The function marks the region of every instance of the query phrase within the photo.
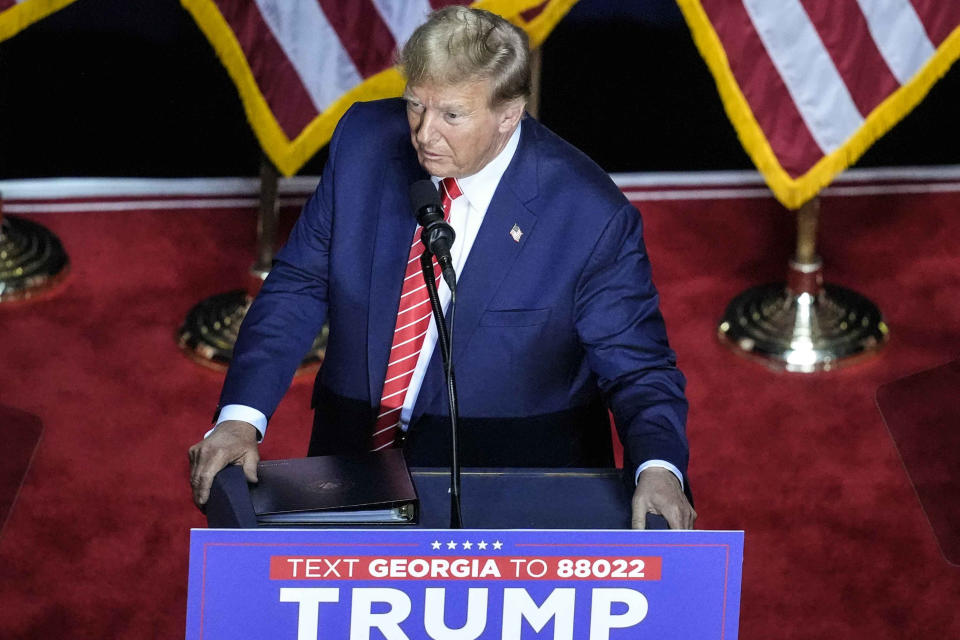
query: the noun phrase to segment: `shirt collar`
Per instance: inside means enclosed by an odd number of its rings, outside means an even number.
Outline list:
[[[470,205],[482,214],[486,212],[502,176],[511,162],[518,146],[522,121],[516,128],[500,153],[479,171],[471,176],[457,179],[457,183]],[[434,184],[438,184],[442,177],[431,176]]]

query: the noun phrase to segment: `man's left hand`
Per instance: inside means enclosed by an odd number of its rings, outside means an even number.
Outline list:
[[[692,529],[697,515],[682,491],[679,480],[670,470],[660,467],[649,467],[640,473],[632,501],[632,529],[645,529],[646,513],[663,515],[671,529]]]

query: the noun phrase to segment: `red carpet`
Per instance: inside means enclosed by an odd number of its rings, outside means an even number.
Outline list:
[[[691,471],[701,528],[746,529],[741,638],[960,638],[960,569],[946,564],[873,400],[879,385],[960,357],[960,195],[939,194],[824,199],[822,245],[828,279],[868,295],[885,311],[893,338],[880,357],[850,369],[811,377],[775,373],[732,355],[714,340],[715,324],[730,298],[749,285],[782,278],[792,242],[792,219],[767,200],[665,201],[643,204],[648,240],[672,341],[689,380]],[[0,638],[167,638],[183,636],[188,530],[205,522],[189,501],[186,449],[207,427],[218,393],[220,376],[195,366],[177,351],[172,335],[187,311],[200,297],[240,286],[252,257],[253,215],[219,210],[190,211],[45,214],[34,217],[60,235],[73,260],[73,275],[58,296],[29,305],[0,309],[0,402],[39,415],[47,428],[0,543]],[[302,455],[307,443],[309,381],[297,381],[275,418],[263,455],[276,458]]]

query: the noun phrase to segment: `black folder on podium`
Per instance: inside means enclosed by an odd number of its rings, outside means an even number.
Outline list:
[[[498,469],[464,468],[461,477],[461,496],[464,527],[474,529],[629,529],[631,524],[630,496],[619,469],[578,469],[520,468]],[[238,466],[228,466],[215,477],[206,509],[209,528],[257,528],[258,524],[246,479]],[[419,500],[420,518],[415,526],[434,529],[449,528],[449,470],[445,468],[413,468],[411,473]],[[661,517],[647,514],[647,529],[667,529],[666,523]]]
[[[260,526],[287,526],[385,524],[407,524],[416,520],[418,499],[402,450],[393,448],[364,454],[318,456],[314,457],[261,461],[257,469],[259,483],[250,489],[251,500]]]

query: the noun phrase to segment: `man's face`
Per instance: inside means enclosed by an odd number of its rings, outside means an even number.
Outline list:
[[[408,85],[404,93],[412,143],[417,153],[420,165],[433,176],[462,178],[475,174],[494,158],[504,147],[522,114],[522,103],[517,102],[491,108],[489,103],[491,92],[489,80],[477,80],[450,85],[426,83],[415,86]]]

